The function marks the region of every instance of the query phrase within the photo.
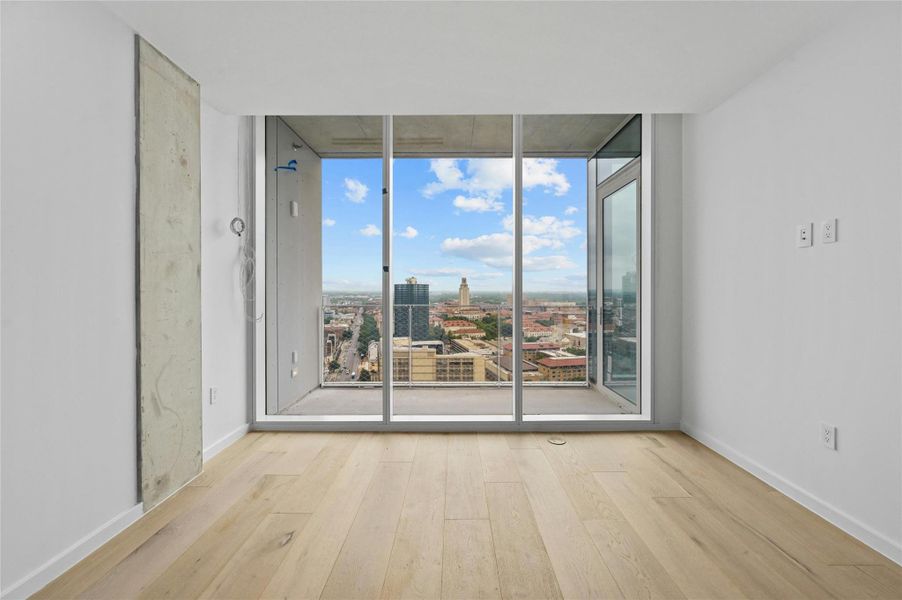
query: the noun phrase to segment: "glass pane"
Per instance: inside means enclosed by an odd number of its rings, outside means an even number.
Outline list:
[[[601,341],[599,337],[600,288],[603,274],[603,214],[595,180],[598,158],[586,158],[624,122],[625,115],[540,115],[524,117],[524,147],[530,149],[523,162],[523,273],[522,352],[524,418],[599,418],[604,415],[634,412],[618,396],[596,385],[602,368],[598,347]],[[621,144],[625,134],[621,130],[609,143]],[[614,153],[606,147],[598,154],[608,157]]]
[[[282,119],[294,135],[286,149],[297,162],[298,172],[279,173],[279,183],[296,180],[299,187],[293,199],[300,205],[294,213],[289,207],[279,215],[279,231],[273,240],[278,248],[279,317],[274,333],[281,345],[278,360],[292,380],[301,379],[311,366],[315,377],[278,412],[283,415],[380,418],[382,413],[381,354],[382,193],[382,117],[289,116]],[[282,296],[285,290],[295,290],[316,300],[295,302],[292,295]],[[298,330],[293,326],[296,321],[305,324]]]
[[[509,370],[504,370],[503,345],[511,339],[510,298],[512,282],[513,237],[508,222],[512,209],[512,120],[510,116],[399,116],[394,118],[393,207],[393,336],[394,414],[401,418],[472,417],[512,419],[513,395]]]
[[[625,166],[633,159],[641,155],[641,115],[636,115],[616,134],[604,146],[595,156],[596,168],[596,180],[598,185]]]
[[[602,319],[603,341],[602,361],[604,386],[635,405],[638,399],[638,267],[638,182],[634,180],[603,199],[603,274],[603,314]]]
[[[587,169],[588,192],[587,211],[587,325],[587,379],[590,384],[597,384],[598,306],[598,275],[597,230],[598,216],[595,179],[596,167],[594,158],[588,162]]]

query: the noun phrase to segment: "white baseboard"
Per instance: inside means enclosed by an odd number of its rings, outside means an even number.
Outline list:
[[[37,592],[48,584],[140,518],[144,513],[142,503],[138,503],[88,534],[67,548],[2,591],[0,595],[4,600],[26,598]]]
[[[139,519],[144,514],[143,503],[138,503],[88,534],[19,580],[0,592],[0,598],[7,600],[26,598],[38,591]],[[203,450],[205,462],[245,435],[249,430],[249,424],[243,424]]]
[[[250,425],[245,423],[211,444],[203,450],[203,458],[204,462],[208,461],[220,452],[245,435],[249,431]]]
[[[714,437],[697,429],[684,421],[681,425],[681,430],[685,433],[813,512],[893,561],[902,565],[902,544],[893,540],[847,513],[794,484],[761,464]]]

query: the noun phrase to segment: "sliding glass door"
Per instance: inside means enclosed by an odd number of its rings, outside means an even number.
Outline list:
[[[636,159],[621,171],[598,186],[596,196],[602,215],[602,271],[601,326],[602,338],[600,362],[601,382],[606,392],[613,392],[619,405],[638,407],[640,358],[639,348],[640,300],[639,223],[640,195],[640,162]]]

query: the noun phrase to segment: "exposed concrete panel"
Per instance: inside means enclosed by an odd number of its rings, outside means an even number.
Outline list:
[[[450,116],[396,116],[394,120],[394,147],[396,157],[481,156],[510,156],[512,152],[512,120],[510,115],[454,115]],[[529,115],[524,118],[524,153],[528,156],[586,156],[599,146],[624,120],[625,114],[602,115]],[[284,121],[322,157],[358,156],[381,157],[381,116],[284,116]]]
[[[267,187],[266,195],[267,229],[267,361],[267,413],[274,414],[296,402],[299,398],[319,385],[321,361],[319,352],[322,292],[322,160],[281,118],[269,117],[266,125]],[[297,160],[296,171],[282,169],[276,170],[276,166],[288,167],[290,160]],[[296,215],[291,212],[293,202],[297,207]]]
[[[137,37],[138,261],[139,388],[139,408],[141,495],[147,511],[200,472],[202,465],[200,238],[200,97],[198,84],[142,39]]]

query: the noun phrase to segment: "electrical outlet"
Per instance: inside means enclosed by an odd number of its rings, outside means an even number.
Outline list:
[[[821,425],[821,436],[823,445],[830,450],[837,450],[836,437],[837,431],[836,427],[822,422]]]
[[[299,355],[298,351],[295,350],[291,352],[291,360],[294,365],[298,364],[299,360]]]
[[[809,247],[812,245],[812,239],[813,223],[807,223],[796,226],[796,246],[800,248]]]
[[[218,390],[216,387],[210,387],[209,390],[209,402],[211,405],[215,404],[217,400]]]
[[[837,219],[834,218],[823,221],[821,224],[822,243],[826,244],[831,243],[835,243],[837,240]]]

